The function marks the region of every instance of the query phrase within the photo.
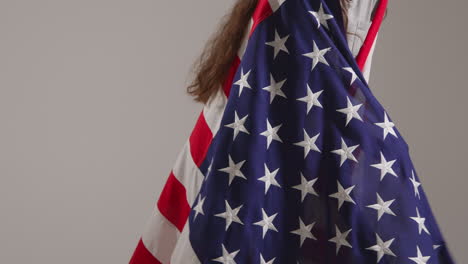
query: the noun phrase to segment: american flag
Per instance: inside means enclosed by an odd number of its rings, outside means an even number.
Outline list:
[[[387,112],[372,94],[361,70],[365,64],[386,9],[387,1],[381,0],[369,33],[357,58],[353,57],[347,44],[338,0],[260,0],[252,18],[247,35],[221,92],[206,104],[165,185],[152,216],[130,262],[135,264],[152,263],[186,264],[191,263],[257,263],[261,264],[326,263],[454,263],[434,217],[409,154],[408,146]]]

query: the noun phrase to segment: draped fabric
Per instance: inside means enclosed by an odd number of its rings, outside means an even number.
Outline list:
[[[321,263],[454,263],[441,233],[410,157],[408,146],[391,117],[375,97],[361,71],[372,46],[387,3],[381,0],[380,12],[370,30],[371,38],[365,40],[357,62],[348,46],[341,16],[339,1],[309,0],[260,1],[245,40],[224,87],[224,93],[219,93],[205,107],[189,140],[181,153],[161,195],[154,213],[130,263]]]

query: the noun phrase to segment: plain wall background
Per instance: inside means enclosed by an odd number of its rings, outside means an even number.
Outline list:
[[[178,153],[187,139],[201,108],[184,93],[190,67],[220,18],[234,0],[189,1],[149,0],[0,0],[0,263],[127,263],[151,212]],[[468,229],[467,194],[468,176],[466,172],[468,142],[466,138],[468,89],[467,85],[468,39],[466,16],[468,2],[460,0],[392,0],[374,57],[371,88],[390,114],[409,145],[412,158],[439,224],[457,263],[468,263]]]

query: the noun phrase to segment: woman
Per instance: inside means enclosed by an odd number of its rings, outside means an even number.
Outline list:
[[[149,224],[133,255],[131,263],[416,263],[454,263],[432,213],[408,153],[408,146],[384,109],[372,94],[367,83],[372,55],[379,27],[385,14],[387,1],[363,0],[346,1],[342,0],[238,0],[226,20],[202,54],[195,68],[196,76],[188,91],[205,106],[192,134],[168,179]]]

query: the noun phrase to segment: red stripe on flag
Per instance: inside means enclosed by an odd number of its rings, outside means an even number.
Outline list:
[[[273,14],[273,11],[268,0],[259,0],[259,1],[255,10],[252,17],[253,21],[253,25],[250,32],[250,36],[253,33],[258,24],[268,17],[272,14]]]
[[[186,192],[185,188],[174,175],[172,171],[167,181],[159,198],[157,205],[162,215],[168,219],[179,231],[182,231],[189,215],[190,211],[190,207],[187,200],[186,196]]]
[[[239,66],[241,62],[239,57],[237,56],[236,56],[230,68],[226,79],[223,85],[223,89],[225,93],[226,96],[229,97],[230,92],[232,84],[233,84],[235,75]]]
[[[199,117],[197,122],[193,130],[189,139],[190,143],[190,150],[193,160],[198,167],[202,164],[207,152],[213,138],[213,135],[208,125],[202,112]]]
[[[376,13],[365,40],[356,58],[357,63],[360,69],[364,69],[368,56],[371,50],[382,22],[385,16],[386,8],[387,8],[388,0],[382,0],[377,8]]]
[[[147,249],[144,244],[141,238],[134,252],[132,257],[129,262],[129,264],[163,264],[155,258]]]

